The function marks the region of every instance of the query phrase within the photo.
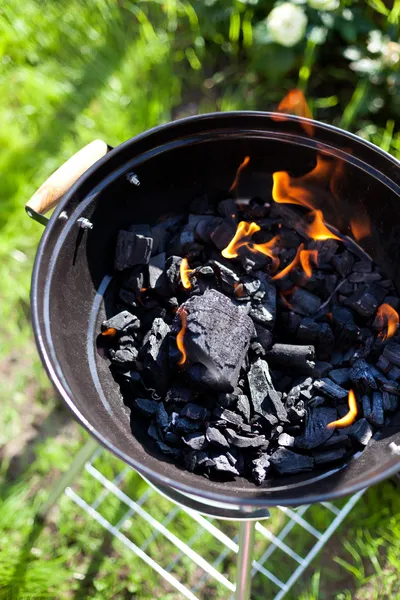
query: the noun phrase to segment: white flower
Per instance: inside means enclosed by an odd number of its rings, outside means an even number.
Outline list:
[[[308,0],[308,2],[309,6],[317,10],[325,11],[329,11],[336,10],[340,5],[340,0]]]
[[[271,36],[275,41],[283,46],[290,47],[298,43],[304,36],[307,24],[307,17],[301,7],[286,2],[272,9],[266,21],[268,30]]]

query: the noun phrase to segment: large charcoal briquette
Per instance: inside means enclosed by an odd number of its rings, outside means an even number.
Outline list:
[[[327,407],[318,407],[311,410],[308,417],[304,434],[296,438],[296,447],[300,448],[309,449],[316,448],[328,440],[333,435],[334,429],[327,429],[327,425],[337,419],[337,412],[335,408]]]
[[[270,463],[279,474],[284,475],[294,474],[312,470],[314,465],[314,461],[312,457],[298,454],[285,448],[278,448],[269,458]]]

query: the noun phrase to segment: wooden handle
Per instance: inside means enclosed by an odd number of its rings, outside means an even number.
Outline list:
[[[37,213],[44,214],[56,205],[62,196],[77,180],[82,174],[107,153],[108,147],[104,141],[100,140],[95,140],[80,150],[54,172],[41,186],[30,199],[26,205],[25,209],[31,209]]]

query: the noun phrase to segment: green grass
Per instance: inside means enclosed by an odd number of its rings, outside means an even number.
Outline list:
[[[44,179],[82,145],[100,136],[113,146],[141,131],[179,115],[196,112],[242,108],[272,108],[282,95],[281,87],[257,70],[257,53],[252,54],[253,33],[251,22],[257,12],[239,1],[228,4],[229,19],[214,19],[212,9],[177,0],[155,1],[67,0],[7,0],[0,9],[0,121],[0,142],[3,150],[0,154],[0,300],[2,323],[0,334],[0,396],[2,400],[0,492],[0,600],[40,598],[160,598],[171,600],[178,597],[120,543],[113,541],[99,524],[88,518],[65,496],[55,508],[44,526],[34,522],[35,512],[61,472],[67,470],[75,453],[86,437],[61,409],[51,390],[34,347],[29,317],[29,285],[34,256],[42,228],[26,217],[22,206]],[[389,481],[368,492],[289,598],[301,599],[400,598],[397,574],[400,566],[400,493]],[[333,95],[330,89],[311,100],[316,116],[348,127],[400,157],[400,138],[392,112],[376,120],[368,108],[376,91],[362,79],[353,87],[345,85],[343,67],[331,65],[329,77],[342,83]],[[312,93],[321,85],[320,48],[311,43],[281,86],[286,90],[299,82],[302,88]],[[98,510],[115,524],[126,509],[109,496]],[[181,513],[170,526],[171,530],[190,539],[197,528]],[[110,478],[121,468],[115,458],[103,454],[96,467]],[[132,472],[123,486],[128,493],[138,498],[145,486],[139,476]],[[80,492],[89,502],[100,490],[86,474],[80,480]],[[155,539],[148,552],[161,561],[175,551]],[[178,567],[182,579],[192,585],[198,575],[187,562]],[[256,577],[253,598],[268,598],[269,587]],[[150,506],[161,519],[170,506],[162,499]],[[208,535],[193,544],[199,551],[207,544],[213,554],[217,549]],[[310,542],[294,532],[292,543],[300,551]],[[226,598],[220,586],[208,588],[207,597]],[[139,544],[151,531],[144,526],[133,533]],[[283,577],[290,575],[291,564],[275,561]],[[321,507],[315,514],[316,525],[323,526],[326,515]],[[243,50],[239,42],[241,34],[250,63],[243,62]],[[225,563],[224,570],[233,577],[233,563]],[[233,537],[233,524],[221,525]]]

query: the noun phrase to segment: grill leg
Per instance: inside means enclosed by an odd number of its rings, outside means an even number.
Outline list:
[[[237,556],[236,581],[236,585],[235,600],[250,600],[251,588],[251,573],[255,534],[255,525],[256,521],[252,520],[240,521],[239,530],[239,540],[238,544],[239,548]]]

